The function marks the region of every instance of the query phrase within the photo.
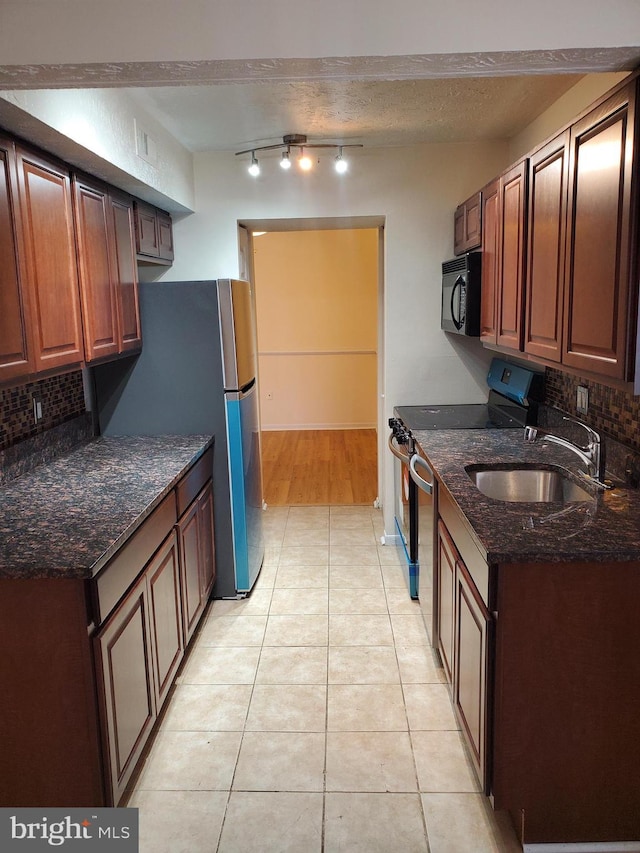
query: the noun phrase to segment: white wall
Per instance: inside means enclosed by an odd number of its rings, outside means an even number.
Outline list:
[[[127,62],[292,57],[396,56],[410,54],[564,49],[629,45],[640,30],[640,4],[634,0],[539,0],[534,4],[509,0],[493,0],[481,3],[476,0],[394,0],[283,0],[108,0],[63,0],[4,0],[0,6],[0,55],[2,64]]]
[[[383,408],[379,423],[382,492],[387,530],[392,531],[392,457],[384,448],[387,433],[386,422],[395,405],[424,403],[475,402],[486,400],[485,375],[491,355],[475,340],[447,336],[439,329],[441,262],[453,253],[453,211],[460,201],[500,171],[509,153],[506,144],[481,144],[435,145],[390,149],[364,149],[352,158],[352,171],[342,178],[324,168],[311,175],[285,174],[275,164],[253,180],[233,154],[195,154],[196,214],[178,223],[175,228],[176,262],[164,278],[177,280],[220,277],[238,275],[237,221],[289,218],[360,216],[385,217],[384,317]]]
[[[177,214],[192,211],[194,203],[193,169],[191,153],[168,133],[125,92],[114,89],[0,91],[0,125],[26,139],[42,145],[46,150],[135,195]],[[136,148],[135,121],[153,138],[156,151],[156,160],[152,164],[138,156]]]
[[[624,73],[604,73],[585,76],[574,86],[509,142],[509,161],[514,162],[531,151],[538,145],[576,117],[581,112],[628,75]]]

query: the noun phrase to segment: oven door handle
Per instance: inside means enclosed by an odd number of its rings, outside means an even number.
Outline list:
[[[429,465],[422,457],[415,453],[411,458],[409,464],[410,475],[412,479],[418,487],[428,494],[432,494],[433,490],[433,472]],[[416,470],[416,466],[418,466],[428,473],[431,477],[431,482],[430,482],[419,475]]]
[[[388,440],[388,444],[389,448],[394,456],[404,463],[408,465],[410,460],[408,452],[402,452],[400,448],[395,441],[395,437],[393,433],[391,433]]]

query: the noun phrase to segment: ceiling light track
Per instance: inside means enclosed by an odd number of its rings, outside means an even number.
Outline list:
[[[248,170],[253,177],[257,177],[260,173],[260,168],[255,152],[282,150],[280,165],[283,170],[287,170],[292,166],[291,149],[299,149],[299,156],[296,161],[299,168],[303,171],[310,171],[314,163],[305,151],[312,149],[333,149],[338,151],[334,165],[336,172],[343,174],[348,170],[348,163],[343,154],[343,149],[352,148],[362,148],[363,144],[349,143],[319,143],[309,142],[307,136],[303,134],[285,134],[282,143],[253,147],[237,152],[235,156],[250,154],[251,160]]]

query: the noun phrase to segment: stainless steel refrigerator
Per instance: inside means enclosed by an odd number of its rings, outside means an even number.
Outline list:
[[[212,596],[222,598],[249,593],[260,571],[264,553],[262,525],[262,493],[257,376],[257,353],[254,300],[250,285],[244,281],[227,279],[214,281],[140,283],[140,294],[143,346],[141,355],[93,368],[96,407],[100,431],[104,435],[215,434],[213,486],[217,578]]]

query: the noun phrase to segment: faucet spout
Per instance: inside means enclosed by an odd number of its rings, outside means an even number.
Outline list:
[[[586,430],[588,437],[588,442],[585,447],[545,430],[530,426],[524,426],[524,440],[528,443],[533,443],[540,437],[547,441],[555,443],[568,449],[575,453],[587,467],[587,472],[592,480],[600,487],[607,488],[605,481],[605,458],[604,447],[599,433],[583,422],[569,417],[564,416],[563,420],[579,426]]]

